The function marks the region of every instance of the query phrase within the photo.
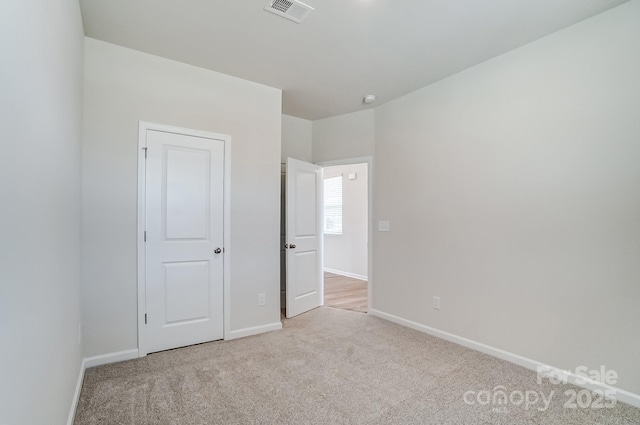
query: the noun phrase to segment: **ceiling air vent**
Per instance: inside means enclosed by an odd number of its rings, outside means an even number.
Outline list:
[[[264,8],[268,11],[288,19],[298,23],[302,22],[314,9],[311,7],[297,0],[270,0]]]

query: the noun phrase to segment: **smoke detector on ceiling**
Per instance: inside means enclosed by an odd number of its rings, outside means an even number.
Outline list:
[[[264,9],[275,14],[298,23],[301,23],[315,9],[297,0],[272,0],[267,3]]]

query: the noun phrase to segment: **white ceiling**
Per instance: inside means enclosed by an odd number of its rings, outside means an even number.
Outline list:
[[[306,0],[315,10],[305,22],[298,24],[264,11],[267,0],[80,0],[86,36],[283,89],[283,113],[313,120],[376,106],[618,5],[628,0]],[[377,94],[378,102],[366,107],[361,101],[365,94]]]

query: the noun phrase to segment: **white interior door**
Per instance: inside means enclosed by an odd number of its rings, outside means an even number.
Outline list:
[[[146,134],[147,157],[146,162],[146,274],[145,278],[146,304],[146,353],[224,338],[223,328],[224,184],[224,156],[225,142],[221,140],[147,129]]]
[[[321,202],[322,198],[322,169],[318,166],[288,157],[286,175],[286,318],[292,317],[323,305],[322,252]]]

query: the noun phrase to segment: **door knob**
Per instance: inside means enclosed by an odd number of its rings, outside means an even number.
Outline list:
[[[222,252],[221,247],[220,249],[219,247],[215,249],[214,252],[216,254],[220,254]]]
[[[290,244],[289,246],[291,249],[295,249],[296,247],[296,245],[295,244]]]

